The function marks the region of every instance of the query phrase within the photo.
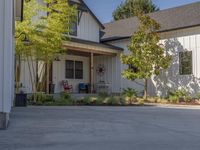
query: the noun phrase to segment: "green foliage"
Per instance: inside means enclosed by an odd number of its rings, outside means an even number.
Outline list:
[[[112,96],[108,98],[107,99],[106,104],[109,105],[113,105],[113,106],[117,105],[121,105],[121,102],[120,97],[116,97]]]
[[[176,90],[172,91],[169,91],[169,101],[172,103],[178,103],[181,99],[185,101],[186,102],[188,102],[190,99],[189,95],[186,90]]]
[[[200,92],[199,92],[196,94],[198,100],[199,98],[200,100]]]
[[[122,54],[121,59],[122,63],[128,65],[129,67],[123,71],[123,77],[128,79],[130,80],[141,79],[145,79],[145,95],[147,92],[147,79],[151,77],[153,75],[159,75],[162,68],[163,69],[167,69],[171,61],[171,57],[165,53],[165,50],[158,44],[160,40],[160,37],[158,32],[156,31],[160,29],[160,26],[156,21],[152,19],[148,16],[143,14],[139,14],[138,17],[140,23],[139,26],[138,31],[133,34],[135,35],[132,36],[130,45],[128,46],[129,54]]]
[[[129,97],[136,97],[137,95],[137,91],[136,90],[131,88],[126,88],[128,89],[123,89],[123,93],[122,94]]]
[[[44,71],[49,72],[49,65],[54,59],[56,55],[63,52],[62,45],[63,40],[67,40],[70,31],[70,27],[72,23],[76,18],[77,14],[76,6],[70,6],[67,0],[60,0],[55,2],[55,0],[43,0],[44,4],[40,3],[36,0],[32,0],[28,1],[24,1],[24,18],[23,22],[16,22],[15,30],[16,42],[16,56],[18,64],[17,75],[18,75],[17,79],[20,79],[19,74],[20,76],[20,60],[24,60],[28,62],[29,72],[31,82],[33,91],[34,94],[38,91],[39,85],[36,75],[37,70],[33,67],[36,60],[38,60],[48,67],[41,67],[41,73],[37,74],[39,79],[40,79],[45,83],[42,76]],[[25,38],[25,34],[31,43],[28,45],[24,45],[23,40]],[[49,80],[47,73],[46,82],[48,85]],[[21,81],[16,81],[19,82]]]
[[[159,10],[159,8],[154,4],[153,3],[151,0],[126,0],[122,3],[121,3],[113,13],[113,18],[114,20],[118,20],[132,17],[136,16],[137,12],[140,11],[144,12],[145,14],[148,13],[154,12]]]
[[[32,95],[28,98],[28,100],[30,104],[43,105],[47,103],[54,103],[55,101],[54,97],[53,96],[42,93],[36,93]],[[34,96],[36,98],[34,102]]]

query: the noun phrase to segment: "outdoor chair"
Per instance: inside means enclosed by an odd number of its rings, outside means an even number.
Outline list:
[[[88,93],[88,85],[84,83],[79,83],[79,93],[84,92],[84,93]]]
[[[62,84],[65,92],[72,93],[73,91],[73,86],[71,84],[70,86],[67,80],[63,80],[65,81],[62,81]]]

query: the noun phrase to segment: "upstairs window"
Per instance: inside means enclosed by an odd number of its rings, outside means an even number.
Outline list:
[[[193,73],[192,64],[192,51],[188,51],[186,52],[180,52],[179,55],[179,71],[180,75],[191,75]]]
[[[70,30],[69,34],[73,36],[77,36],[78,25],[78,21],[79,11],[78,12],[76,19],[72,22],[70,26]]]

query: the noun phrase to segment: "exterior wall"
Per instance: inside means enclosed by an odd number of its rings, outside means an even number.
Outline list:
[[[89,57],[85,57],[70,55],[65,55],[65,56],[60,57],[61,61],[54,61],[53,64],[53,82],[55,85],[55,93],[58,93],[63,91],[62,81],[64,80],[68,80],[69,84],[72,85],[73,85],[73,92],[77,93],[78,91],[78,84],[81,83],[89,83],[90,81],[90,61]],[[65,60],[72,60],[83,61],[83,79],[66,79],[65,76]]]
[[[116,56],[98,56],[94,57],[94,79],[95,89],[97,89],[97,84],[101,82],[99,81],[103,81],[110,86],[109,89],[110,91],[108,92],[116,93],[120,93],[121,89],[121,84],[120,80],[121,76],[120,63],[119,54]],[[104,75],[100,76],[97,71],[99,65],[103,65],[105,67],[105,71]]]
[[[152,96],[160,96],[164,97],[167,96],[169,90],[178,89],[184,89],[188,91],[189,91],[192,96],[195,96],[195,92],[196,93],[200,91],[200,35],[200,27],[194,27],[192,28],[191,28],[179,30],[163,33],[161,35],[161,39],[163,39],[159,42],[166,46],[165,47],[166,51],[171,55],[173,59],[169,69],[165,70],[162,71],[161,75],[157,76],[153,76],[149,81],[148,94]],[[192,51],[193,55],[193,74],[191,75],[179,75],[179,52],[183,52],[181,51]],[[121,78],[121,87],[124,88],[130,87],[134,88],[138,91],[143,91],[143,81],[139,80],[135,81],[137,82],[132,82],[128,80]],[[122,40],[110,42],[110,44],[121,47],[125,49],[124,53],[128,53],[127,46],[130,42],[130,39],[125,39],[127,40]],[[121,65],[121,71],[123,71],[126,67],[126,65]]]
[[[87,12],[83,12],[80,22],[78,25],[77,34],[77,36],[71,36],[75,38],[91,41],[98,42],[100,41],[99,31],[100,33],[100,27],[97,23],[95,19]]]
[[[173,59],[171,64],[168,70],[163,70],[161,75],[159,76],[154,76],[150,82],[149,90],[151,95],[166,96],[167,96],[169,90],[174,89],[184,89],[188,91],[191,95],[191,96],[195,96],[196,93],[200,91],[200,38],[200,27],[194,27],[192,28],[184,29],[160,34],[162,38],[161,43],[166,46],[165,47],[167,51],[172,57]],[[179,72],[179,52],[183,52],[184,51],[192,51],[193,62],[193,74],[191,75],[180,75]]]
[[[0,48],[0,113],[10,113],[12,102],[14,98],[14,60],[13,62],[14,58],[13,52],[14,54],[13,45],[13,0],[0,0]],[[0,119],[0,123],[1,125],[1,121]]]
[[[98,42],[100,41],[100,27],[98,23],[96,21],[91,15],[89,12],[83,12],[80,22],[78,25],[77,36],[71,36],[75,38],[91,41]],[[75,0],[73,0],[77,2],[79,1]]]
[[[119,74],[119,76],[117,80],[118,85],[120,82],[120,87],[121,91],[124,89],[129,88],[133,88],[138,91],[139,95],[141,93],[142,95],[144,88],[144,84],[143,80],[139,80],[131,81],[124,78],[123,78],[121,74],[122,74],[123,70],[127,68],[127,65],[121,64],[120,57],[119,55],[118,58],[118,65],[117,65],[120,71],[118,74]],[[129,52],[127,46],[129,45],[130,41],[130,39],[124,39],[126,40],[121,40],[110,42],[109,43],[109,44],[114,45],[120,47],[124,49],[124,54],[128,54]]]

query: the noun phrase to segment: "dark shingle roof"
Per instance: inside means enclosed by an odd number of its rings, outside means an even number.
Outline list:
[[[156,20],[161,26],[161,28],[159,32],[174,30],[191,27],[196,26],[200,26],[200,2],[195,2],[197,3],[194,3],[178,7],[168,9],[159,11],[158,12],[150,13],[149,16]],[[110,41],[120,39],[127,38],[133,35],[133,33],[137,30],[138,26],[138,21],[136,17],[131,18],[117,21],[105,24],[105,30],[103,30],[102,42],[103,41]]]

